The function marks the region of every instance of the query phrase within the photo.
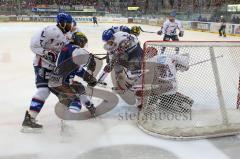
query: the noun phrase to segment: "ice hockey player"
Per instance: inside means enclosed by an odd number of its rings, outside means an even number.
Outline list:
[[[179,37],[183,37],[184,33],[182,25],[180,21],[179,21],[175,18],[176,16],[176,12],[174,11],[172,12],[171,12],[169,16],[167,21],[164,22],[163,26],[160,31],[159,30],[157,34],[160,35],[164,34],[163,42],[164,41],[171,41],[169,40],[175,41],[179,41],[179,40],[178,35],[179,35]],[[164,52],[166,48],[162,46],[161,53],[165,53]],[[179,53],[179,49],[180,48],[176,47],[176,50],[175,50],[177,54]],[[177,28],[179,31],[179,33],[177,36]]]
[[[98,23],[97,18],[96,16],[92,16],[94,17],[92,18],[94,26],[97,25],[98,27]]]
[[[193,103],[192,99],[182,94],[177,92],[178,84],[176,77],[177,73],[177,71],[182,71],[180,72],[188,71],[189,67],[189,54],[181,54],[176,55],[162,54],[158,54],[158,55],[146,61],[148,63],[145,68],[151,70],[149,71],[154,71],[154,73],[149,72],[149,73],[155,75],[153,76],[155,77],[146,75],[144,81],[152,81],[151,86],[152,90],[150,92],[149,96],[153,97],[150,99],[157,100],[155,101],[151,101],[151,103],[155,103],[160,106],[163,110],[167,110],[173,112],[189,112]],[[147,95],[147,92],[143,94]],[[153,68],[155,69],[150,69]]]
[[[122,26],[113,26],[107,30],[112,30],[113,34],[114,34],[120,31],[130,33],[128,34],[132,34],[136,36],[137,38],[140,34],[141,28],[138,26],[133,26],[130,28],[126,26],[120,25]]]
[[[134,74],[137,76],[140,72],[141,68],[141,62],[143,55],[143,51],[136,36],[131,34],[129,34],[126,32],[119,31],[114,34],[113,31],[109,30],[105,30],[102,35],[102,40],[105,42],[104,49],[108,52],[109,58],[102,74],[100,74],[99,82],[103,82],[107,75],[107,74],[111,72],[114,68],[115,73],[115,77],[117,82],[117,87],[122,90],[126,90],[130,89],[135,82],[135,80],[129,79],[126,74],[124,70],[129,73]]]
[[[95,116],[95,109],[94,105],[90,100],[90,98],[86,94],[85,88],[84,88],[83,84],[73,79],[75,76],[82,77],[84,81],[88,83],[88,86],[93,87],[97,84],[97,80],[93,77],[92,72],[94,72],[96,65],[93,55],[86,50],[84,48],[88,41],[87,37],[81,32],[77,32],[73,34],[70,43],[65,46],[60,53],[57,61],[57,65],[54,70],[49,81],[49,85],[50,89],[59,99],[60,103],[61,103],[68,107],[69,111],[73,113],[79,113],[83,105],[88,109],[92,116]],[[86,71],[84,67],[86,65],[87,69]]]
[[[77,27],[77,23],[73,18],[72,22],[72,26],[70,31],[68,32],[67,32],[66,36],[68,40],[71,40],[72,35],[76,32],[81,32],[81,30]]]
[[[113,26],[107,30],[104,31],[102,36],[102,40],[105,42],[106,42],[110,39],[113,38],[113,35],[118,32],[125,32],[129,34],[135,35],[136,38],[140,33],[140,27],[136,26],[134,26],[130,29],[129,27],[121,25],[122,26]],[[107,50],[107,64],[109,60],[109,57],[110,59],[112,55],[109,55],[112,53]],[[138,40],[138,44],[140,48],[140,44]],[[103,81],[99,81],[100,83]],[[107,76],[107,73],[106,74]]]
[[[65,13],[59,13],[57,16],[57,25],[49,26],[46,27],[32,37],[30,46],[32,51],[35,55],[33,63],[35,74],[35,81],[37,89],[35,93],[32,98],[29,110],[26,112],[24,120],[22,124],[23,127],[22,132],[24,132],[41,129],[42,125],[38,124],[35,119],[40,112],[43,106],[45,101],[48,98],[50,91],[48,87],[48,83],[49,75],[54,68],[55,64],[58,54],[61,50],[67,41],[64,34],[71,30],[72,18],[71,16]]]
[[[220,18],[221,27],[220,25],[219,34],[220,38],[222,36],[226,37],[226,31],[225,33],[226,27],[226,21],[224,17],[222,15]]]

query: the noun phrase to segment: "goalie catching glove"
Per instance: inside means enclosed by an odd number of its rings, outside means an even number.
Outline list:
[[[88,86],[93,87],[95,87],[97,84],[98,83],[95,77],[92,76],[94,75],[89,74],[86,70],[83,76],[83,80],[88,83]]]

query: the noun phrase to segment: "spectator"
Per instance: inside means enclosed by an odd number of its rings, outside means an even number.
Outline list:
[[[232,18],[232,23],[235,24],[236,24],[236,18],[234,14]]]
[[[240,24],[240,18],[238,16],[236,19],[236,24]]]

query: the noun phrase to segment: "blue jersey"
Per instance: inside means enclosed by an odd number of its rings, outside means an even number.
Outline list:
[[[97,20],[97,18],[95,17],[93,17],[93,21],[96,22]]]
[[[57,74],[63,76],[64,78],[63,82],[66,82],[64,83],[68,84],[70,83],[70,79],[74,78],[75,74],[76,75],[80,77],[83,77],[83,75],[85,72],[85,70],[78,65],[73,62],[73,51],[78,48],[80,47],[78,46],[70,43],[66,45],[65,46],[62,50],[58,57],[58,58],[55,71]]]

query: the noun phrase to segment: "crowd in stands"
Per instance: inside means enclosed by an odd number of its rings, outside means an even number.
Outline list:
[[[195,19],[190,19],[194,21],[209,22],[219,22],[220,20],[220,16],[212,16],[209,18],[205,17],[201,15],[199,15],[199,17]],[[239,17],[238,15],[233,15],[231,19],[232,20],[228,22],[235,24],[240,24],[240,16],[239,18],[240,14],[239,13]]]
[[[68,6],[77,5],[92,6],[96,6],[97,4],[97,0],[19,0],[19,3],[18,5],[17,1],[11,0],[13,1],[5,0],[0,0],[0,6],[3,7],[18,7],[19,4],[20,4],[20,8],[22,9],[26,8],[30,8],[35,7],[39,5],[70,5]]]
[[[9,11],[13,12],[16,11],[27,10],[31,11],[32,8],[42,6],[69,6],[71,7],[77,5],[90,6],[94,6],[96,10],[108,13],[117,14],[122,14],[127,13],[128,6],[138,6],[140,7],[138,11],[135,12],[139,15],[143,14],[156,15],[160,14],[165,11],[166,12],[174,9],[178,12],[184,12],[188,15],[191,15],[193,13],[207,13],[212,14],[210,13],[214,11],[219,10],[227,4],[240,4],[240,0],[0,0],[0,14],[2,13],[1,11]],[[191,19],[198,21],[214,21],[214,22],[219,20],[219,16],[206,17],[200,14],[198,18]],[[240,22],[240,17],[236,15],[229,18],[229,22],[231,21],[232,23],[239,24]]]
[[[233,15],[231,21],[232,19],[232,23],[235,24],[240,24],[240,20],[239,16]]]
[[[163,7],[163,8],[174,9],[178,10],[179,11],[184,11],[188,10],[195,11],[206,12],[210,12],[214,10],[219,9],[223,7],[225,7],[226,4],[240,4],[240,0],[160,0],[160,2]]]

